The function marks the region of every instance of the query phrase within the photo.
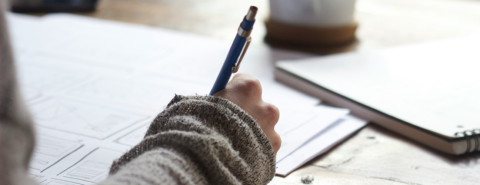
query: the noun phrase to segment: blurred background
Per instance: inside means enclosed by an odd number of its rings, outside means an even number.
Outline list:
[[[438,40],[476,33],[480,33],[480,1],[476,0],[356,0],[355,18],[359,24],[356,34],[359,41],[358,50],[367,50]],[[244,0],[240,1],[228,0],[105,0],[99,0],[96,5],[96,10],[92,12],[76,13],[82,15],[99,18],[147,25],[194,33],[231,42],[233,38],[232,33],[236,32],[240,21],[240,17],[244,16],[249,6],[254,5],[259,8],[255,30],[252,34],[253,40],[252,44],[264,44],[263,40],[266,33],[264,22],[269,16],[270,9],[268,0]],[[43,13],[35,13],[35,15],[43,15]]]

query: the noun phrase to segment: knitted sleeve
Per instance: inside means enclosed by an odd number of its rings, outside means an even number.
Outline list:
[[[110,171],[110,176],[102,184],[193,184],[197,185],[206,184],[267,184],[273,177],[275,173],[275,158],[273,149],[268,139],[254,119],[239,107],[225,99],[211,96],[182,96],[176,95],[163,112],[159,114],[150,126],[143,141],[134,147],[118,159],[114,161]]]

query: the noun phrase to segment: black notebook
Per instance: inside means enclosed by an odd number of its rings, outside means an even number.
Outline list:
[[[359,52],[342,54],[291,61],[279,61],[276,66],[275,75],[276,80],[316,97],[333,105],[350,109],[353,114],[443,152],[456,155],[480,151],[480,34],[461,38],[396,48],[367,52]]]

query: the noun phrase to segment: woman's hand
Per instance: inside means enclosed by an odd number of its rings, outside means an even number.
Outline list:
[[[212,96],[216,96],[226,98],[240,107],[255,119],[261,128],[268,138],[276,154],[280,147],[281,143],[281,139],[274,129],[275,126],[278,121],[279,117],[279,111],[277,107],[269,103],[264,102],[262,99],[262,89],[259,81],[251,76],[247,74],[236,74],[232,79],[227,85],[225,89],[216,93]]]

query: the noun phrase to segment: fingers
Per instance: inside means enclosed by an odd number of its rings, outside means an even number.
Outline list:
[[[280,115],[279,109],[275,106],[272,104],[265,102],[262,101],[261,105],[258,108],[255,112],[256,112],[259,118],[257,121],[261,122],[264,127],[268,129],[273,129],[277,123],[279,119]]]
[[[279,149],[281,145],[281,139],[279,135],[274,129],[274,128],[278,121],[280,116],[279,109],[275,106],[269,103],[263,102],[258,111],[255,111],[260,115],[254,116],[258,118],[257,121],[269,140],[275,153],[276,154]]]
[[[273,149],[275,153],[275,155],[276,155],[281,146],[282,141],[281,138],[278,133],[274,131],[274,132],[270,134],[270,136],[267,135],[267,137],[268,137]]]
[[[251,75],[241,73],[234,76],[227,86],[227,88],[229,88],[233,90],[239,94],[237,95],[254,100],[257,100],[261,99],[262,92],[262,88],[259,80],[251,76]]]
[[[253,77],[247,74],[241,74],[241,73],[234,76],[230,82],[229,82],[224,90],[220,91],[213,95],[225,98],[229,100],[237,105],[253,117],[257,122],[269,140],[274,150],[275,154],[279,149],[281,145],[281,139],[279,135],[275,132],[274,128],[277,123],[279,119],[280,115],[279,109],[275,106],[262,100],[262,89],[261,85],[259,81]]]
[[[226,88],[214,94],[213,96],[217,96],[225,98],[231,101],[239,106],[244,110],[248,109],[252,109],[252,105],[256,105],[261,100],[262,90],[261,85],[259,81],[253,77],[247,74],[236,74],[232,79],[227,85]]]

